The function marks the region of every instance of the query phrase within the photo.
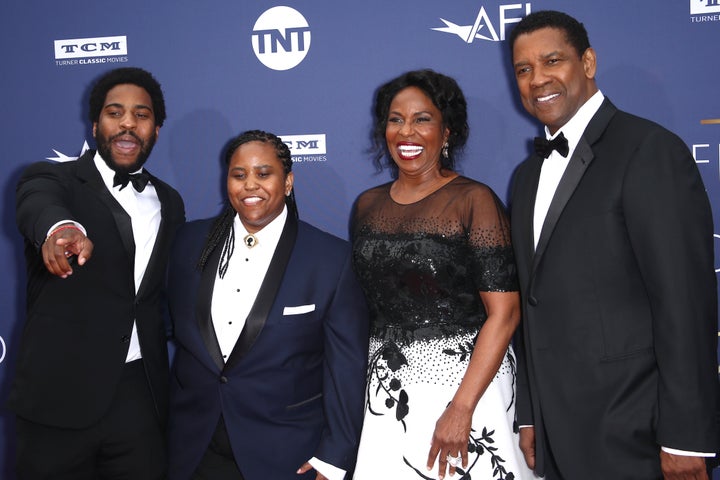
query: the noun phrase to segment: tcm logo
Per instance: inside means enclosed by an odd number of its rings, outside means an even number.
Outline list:
[[[292,157],[308,155],[325,155],[327,151],[326,144],[326,134],[310,134],[308,135],[280,135],[281,140],[289,147]]]
[[[720,12],[720,0],[690,0],[690,14],[700,14],[715,13]]]
[[[463,25],[454,23],[445,19],[439,18],[446,26],[433,28],[432,30],[456,35],[469,44],[478,39],[497,42],[505,40],[505,36],[507,25],[517,23],[521,20],[523,16],[531,13],[531,3],[517,4],[499,5],[497,14],[492,11],[493,17],[489,15],[484,6],[481,7],[473,23]]]
[[[265,11],[257,20],[253,28],[252,39],[253,50],[259,61],[269,68],[275,70],[288,70],[294,68],[304,60],[310,47],[311,39],[311,33],[308,22],[297,10],[286,6],[278,6]]]
[[[103,37],[74,39],[54,40],[55,55],[55,59],[68,59],[94,57],[99,57],[127,55],[127,36],[114,36],[112,37]]]

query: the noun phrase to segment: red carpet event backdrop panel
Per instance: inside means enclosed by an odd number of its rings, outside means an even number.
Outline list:
[[[0,8],[0,36],[5,53],[0,80],[4,116],[1,134],[4,167],[0,175],[3,199],[0,249],[8,260],[0,282],[0,392],[4,403],[12,379],[25,308],[25,275],[22,240],[15,226],[14,190],[22,168],[35,161],[73,162],[86,147],[94,148],[86,107],[90,84],[102,73],[115,67],[138,66],[153,72],[165,91],[168,116],[146,167],[178,189],[185,199],[188,220],[217,215],[225,193],[221,155],[227,139],[243,130],[259,128],[280,134],[293,152],[296,194],[301,218],[345,239],[352,201],[364,189],[389,180],[388,173],[375,174],[370,154],[371,102],[377,86],[407,70],[431,68],[456,78],[467,97],[471,134],[459,166],[463,174],[488,184],[507,202],[511,173],[529,152],[532,137],[542,132],[536,121],[526,114],[519,102],[506,39],[514,24],[531,11],[550,9],[565,11],[585,24],[598,57],[597,81],[601,89],[619,108],[653,120],[679,134],[693,152],[715,211],[716,251],[720,250],[720,73],[715,53],[720,31],[720,0],[681,0],[657,2],[542,0],[523,2],[508,0],[456,0],[449,2],[418,0],[340,2],[325,0],[274,2],[263,0],[248,2],[226,0],[155,2],[128,0],[121,5],[85,0],[69,2],[7,0]],[[13,480],[14,420],[4,407],[0,419],[0,477]],[[716,252],[715,269],[720,272],[720,261]]]

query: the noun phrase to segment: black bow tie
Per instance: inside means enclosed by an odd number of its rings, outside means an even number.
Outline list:
[[[115,173],[113,186],[121,185],[120,191],[121,190],[126,187],[131,182],[136,191],[141,192],[144,190],[150,178],[149,174],[143,169],[141,172],[133,174],[129,174],[118,172]]]
[[[553,150],[557,150],[558,153],[564,157],[566,157],[569,151],[568,141],[562,132],[554,139],[550,141],[543,137],[534,137],[534,147],[537,154],[544,158],[548,158]]]

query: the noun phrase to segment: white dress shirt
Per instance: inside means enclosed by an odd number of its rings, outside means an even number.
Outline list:
[[[229,261],[229,266],[223,278],[216,274],[211,309],[211,314],[215,332],[225,362],[228,358],[237,341],[256,298],[268,269],[283,229],[287,215],[287,207],[280,214],[261,230],[253,235],[258,241],[251,249],[243,242],[248,232],[236,213],[233,223],[235,238],[234,251]]]
[[[549,130],[545,127],[546,138],[550,140],[563,133],[568,142],[569,151],[565,158],[554,149],[549,157],[543,161],[535,202],[533,227],[535,247],[537,247],[542,228],[552,200],[562,177],[576,148],[579,141],[588,124],[600,107],[604,99],[602,92],[598,90],[578,111],[573,117],[551,137]]]
[[[105,184],[109,191],[131,218],[131,222],[135,246],[134,273],[135,293],[137,293],[150,259],[157,236],[161,219],[161,205],[154,187],[150,181],[142,192],[138,192],[133,188],[131,183],[121,190],[119,185],[113,188],[114,172],[105,162],[97,151],[94,158],[96,167],[100,173]],[[136,322],[134,321],[126,363],[142,358],[140,346],[138,339]],[[142,169],[132,173],[140,172]]]

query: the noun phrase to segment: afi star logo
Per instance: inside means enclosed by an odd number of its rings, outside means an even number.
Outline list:
[[[522,19],[522,12],[518,13],[507,13],[512,10],[523,10],[523,4],[512,4],[510,5],[500,5],[497,20],[497,24],[498,28],[496,29],[484,6],[481,7],[473,24],[459,25],[442,18],[439,19],[445,24],[445,27],[431,28],[433,30],[456,35],[469,44],[478,39],[497,42],[505,39],[506,28],[508,24],[517,23]],[[526,16],[531,12],[531,4],[527,2],[524,6]],[[519,16],[509,16],[511,15],[521,15]],[[498,37],[498,30],[500,33]]]

